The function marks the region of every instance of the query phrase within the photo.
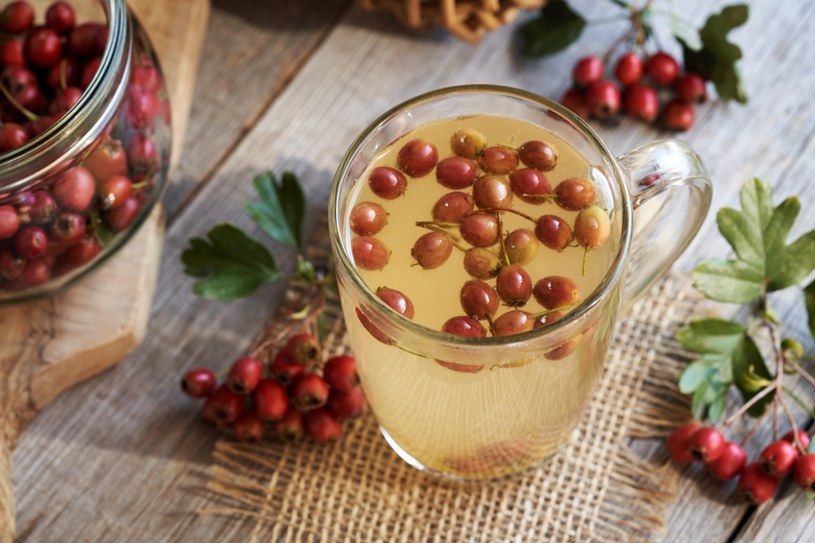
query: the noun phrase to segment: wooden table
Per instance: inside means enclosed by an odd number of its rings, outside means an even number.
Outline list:
[[[240,209],[251,193],[250,177],[263,169],[293,169],[309,187],[312,224],[323,210],[333,170],[352,138],[379,112],[409,96],[441,86],[472,82],[509,84],[557,97],[566,89],[571,66],[579,55],[603,52],[622,29],[616,25],[590,27],[579,44],[546,61],[521,61],[516,53],[512,28],[492,33],[478,47],[461,43],[438,31],[420,37],[404,31],[388,18],[364,13],[344,0],[255,2],[251,0],[214,0],[186,144],[179,169],[166,196],[168,232],[148,337],[130,356],[113,369],[63,394],[34,420],[13,456],[20,542],[125,541],[243,541],[247,534],[232,520],[194,514],[206,499],[199,493],[216,434],[198,422],[196,407],[178,392],[178,378],[189,366],[223,367],[244,350],[278,302],[281,287],[267,287],[251,299],[225,305],[195,298],[178,259],[187,239],[226,219],[252,229]],[[753,1],[748,26],[732,35],[744,50],[743,75],[750,98],[748,106],[711,104],[699,108],[696,127],[680,136],[701,152],[715,183],[714,207],[736,204],[740,184],[755,175],[773,183],[779,197],[799,193],[805,208],[796,233],[815,227],[815,100],[810,96],[815,79],[815,34],[810,31],[815,5],[805,0],[782,2]],[[756,510],[732,498],[732,485],[718,485],[694,471],[681,479],[677,502],[671,510],[665,541],[815,541],[815,508],[790,484],[785,482],[777,500]],[[626,119],[618,126],[597,128],[615,152],[622,152],[663,134]],[[712,215],[679,266],[688,270],[699,258],[724,252]],[[725,2],[689,1],[675,3],[696,22]],[[779,307],[792,324],[797,337],[807,337],[802,308],[791,303]],[[642,452],[660,462],[665,459],[661,445],[639,444]],[[603,15],[596,2],[580,0],[576,7],[596,18]]]

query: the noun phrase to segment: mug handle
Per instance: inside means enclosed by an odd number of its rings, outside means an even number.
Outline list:
[[[662,140],[641,146],[619,157],[618,162],[628,176],[628,190],[632,197],[633,217],[633,235],[623,296],[624,309],[630,308],[670,267],[688,246],[702,225],[711,205],[712,185],[699,156],[686,144],[677,140]]]

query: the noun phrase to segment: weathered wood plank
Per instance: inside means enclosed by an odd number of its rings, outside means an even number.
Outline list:
[[[247,530],[225,519],[193,515],[203,498],[192,491],[208,461],[214,435],[195,421],[197,415],[175,387],[182,370],[195,365],[224,366],[246,347],[266,316],[277,304],[280,288],[266,288],[253,299],[227,305],[194,299],[177,259],[186,239],[227,218],[248,226],[239,209],[251,192],[248,180],[258,170],[290,168],[308,184],[312,215],[321,212],[333,171],[345,147],[374,115],[404,98],[443,85],[470,82],[489,82],[513,85],[560,96],[576,51],[540,62],[519,62],[508,46],[511,30],[499,30],[475,48],[435,34],[419,42],[387,21],[352,10],[214,173],[209,183],[189,203],[169,230],[148,340],[120,366],[61,397],[36,420],[20,444],[15,471],[22,529],[31,541],[145,540],[154,541],[242,540]],[[803,192],[806,201],[815,201],[814,187],[806,181],[812,169],[812,131],[815,115],[804,97],[782,92],[782,80],[766,74],[784,74],[783,88],[808,88],[810,70],[801,70],[799,62],[815,44],[815,38],[803,27],[812,10],[802,1],[778,10],[771,5],[754,3],[751,28],[736,35],[748,53],[744,68],[753,102],[747,107],[703,106],[695,129],[682,137],[701,149],[717,186],[715,205],[733,204],[740,183],[755,174],[768,178],[784,193]],[[668,541],[686,541],[689,532],[710,541],[725,541],[745,509],[738,506],[721,506],[709,488],[690,479],[684,482],[680,503],[672,512]],[[599,129],[614,151],[620,152],[660,134],[626,120],[619,127]],[[705,237],[683,261],[687,268],[700,256],[721,253],[724,247],[709,219]],[[600,52],[614,39],[613,29],[598,27],[580,45],[580,54],[594,48]],[[707,2],[682,3],[697,7],[701,15],[711,9]]]

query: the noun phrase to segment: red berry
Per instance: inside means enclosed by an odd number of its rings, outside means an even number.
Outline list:
[[[611,231],[611,225],[609,215],[607,211],[595,205],[582,209],[575,220],[574,229],[574,236],[577,242],[583,247],[590,249],[596,249],[604,245],[609,238]]]
[[[33,7],[27,2],[22,0],[18,0],[7,4],[0,14],[0,30],[9,33],[21,33],[30,29],[34,23],[35,13]]]
[[[572,78],[575,84],[580,87],[587,87],[603,78],[605,68],[601,59],[596,56],[587,56],[578,60],[573,69]]]
[[[452,334],[465,337],[486,337],[486,330],[478,321],[470,317],[462,316],[449,318],[442,326],[442,331]]]
[[[680,100],[675,99],[667,103],[663,111],[663,124],[665,128],[669,130],[684,131],[690,129],[693,125],[695,121],[695,111],[693,106]]]
[[[20,224],[20,218],[15,208],[11,205],[0,205],[0,240],[9,239],[17,232]]]
[[[595,203],[597,199],[597,190],[594,184],[586,178],[574,177],[561,181],[555,188],[555,201],[559,207],[566,210],[573,211],[579,211]]]
[[[553,169],[557,166],[558,155],[554,146],[544,142],[536,140],[532,140],[524,143],[519,147],[518,152],[519,159],[528,167],[537,169],[545,172]]]
[[[697,74],[688,72],[679,77],[675,83],[675,88],[679,99],[687,103],[700,103],[705,101],[707,96],[705,80]]]
[[[101,57],[97,57],[85,63],[82,68],[79,80],[80,87],[83,89],[87,89],[90,85],[98,70],[101,63]]]
[[[497,317],[494,322],[494,332],[495,336],[503,336],[519,334],[530,331],[534,328],[534,320],[528,312],[521,310],[511,310]]]
[[[307,411],[323,406],[327,400],[329,391],[328,385],[323,378],[316,374],[310,373],[305,373],[294,381],[292,392],[292,400],[295,406],[302,411]]]
[[[58,115],[60,116],[66,112],[78,102],[82,94],[81,90],[75,87],[68,87],[59,91],[59,92],[49,105],[48,112],[52,115]]]
[[[273,429],[275,433],[285,438],[296,438],[302,436],[304,432],[304,420],[303,413],[293,407],[290,407],[281,418],[274,423]]]
[[[27,132],[21,125],[14,123],[6,123],[0,127],[0,153],[12,150],[23,145],[28,141],[29,137]]]
[[[67,43],[71,53],[77,56],[86,58],[101,55],[104,48],[104,43],[101,43],[102,47],[100,48],[101,37],[105,34],[107,30],[102,24],[96,23],[83,23],[78,25],[70,32]]]
[[[38,226],[26,226],[18,231],[14,236],[12,241],[15,250],[20,257],[27,259],[34,259],[45,255],[48,245],[49,239],[44,229]]]
[[[751,504],[758,505],[767,501],[775,494],[778,484],[778,479],[765,473],[758,463],[753,463],[748,465],[742,470],[737,488],[740,494]]]
[[[531,230],[524,228],[519,228],[507,234],[504,240],[504,247],[506,255],[510,263],[515,264],[526,265],[532,261],[537,253],[539,243],[535,235]]]
[[[523,200],[528,202],[537,203],[543,202],[545,197],[553,191],[546,175],[540,169],[531,168],[523,168],[513,171],[509,176],[510,185],[513,192]]]
[[[289,407],[289,397],[283,385],[275,380],[269,379],[261,379],[255,388],[252,393],[252,398],[255,412],[260,419],[264,421],[275,421],[281,418],[286,412]]]
[[[128,116],[133,125],[139,128],[151,127],[156,116],[159,108],[158,100],[154,92],[138,87],[131,87],[128,91],[126,104]]]
[[[215,389],[217,382],[216,376],[212,370],[205,368],[200,368],[187,371],[181,381],[181,387],[184,393],[193,398],[201,398],[209,396]]]
[[[617,114],[620,110],[621,100],[620,91],[616,85],[612,82],[607,80],[601,80],[592,84],[586,91],[586,100],[591,115],[602,120],[610,118]]]
[[[56,217],[50,226],[49,231],[51,240],[66,247],[74,244],[84,237],[86,230],[86,219],[77,213],[63,212]]]
[[[400,170],[412,177],[422,177],[432,171],[436,166],[438,159],[438,152],[436,147],[432,142],[422,139],[415,139],[406,143],[399,151],[397,157],[397,164]]]
[[[799,429],[797,432],[798,440],[803,450],[806,451],[810,444],[810,437],[808,433],[804,430]],[[792,430],[785,434],[781,439],[795,445],[794,434]]]
[[[496,278],[496,290],[499,296],[507,305],[514,306],[522,306],[527,302],[532,293],[532,285],[530,276],[522,266],[518,264],[511,264],[500,269]]]
[[[373,271],[383,269],[387,264],[390,257],[390,252],[386,245],[377,238],[370,236],[359,236],[351,240],[351,251],[355,264],[363,269]]]
[[[321,442],[336,440],[341,436],[342,427],[340,422],[325,406],[305,413],[304,421],[305,431],[310,437],[316,441]]]
[[[815,491],[815,454],[808,453],[803,455],[796,461],[794,475],[796,483],[805,490],[810,492]]]
[[[47,68],[59,61],[62,50],[62,43],[57,33],[49,28],[41,27],[35,29],[29,33],[25,40],[24,49],[25,54],[30,64],[39,68]]]
[[[361,388],[357,387],[347,391],[341,391],[336,389],[332,389],[329,394],[327,404],[328,408],[340,421],[357,418],[364,414],[366,406],[366,401],[365,396]]]
[[[14,36],[16,37],[7,37],[0,39],[0,65],[5,66],[24,66],[26,62],[24,54],[24,39],[21,37]]]
[[[679,75],[680,71],[680,66],[674,57],[667,53],[663,52],[659,52],[649,57],[646,63],[645,70],[649,78],[658,85],[665,86],[671,85]]]
[[[657,117],[659,113],[659,99],[655,90],[647,84],[642,83],[633,85],[625,91],[623,99],[624,109],[627,115],[644,121],[649,123],[654,121]]]
[[[469,215],[460,220],[459,231],[463,239],[475,247],[489,247],[498,242],[498,220],[495,214],[482,212]]]
[[[132,65],[130,80],[130,85],[134,87],[138,87],[154,93],[160,90],[161,86],[161,78],[158,71],[150,60],[142,59]]]
[[[10,280],[14,280],[20,277],[26,265],[26,260],[18,257],[14,255],[10,248],[4,247],[0,247],[0,279]]]
[[[126,230],[136,219],[141,209],[141,202],[137,196],[130,196],[119,205],[106,211],[104,215],[105,223],[115,232],[120,232]]]
[[[129,164],[132,169],[140,171],[148,171],[158,166],[158,152],[155,143],[151,137],[145,134],[139,133],[131,139],[127,147],[127,155],[129,159]]]
[[[409,319],[413,319],[414,313],[414,307],[410,299],[406,297],[403,293],[397,290],[385,287],[379,287],[376,291],[376,295],[395,311]]]
[[[697,460],[705,464],[715,461],[724,451],[726,442],[720,431],[711,427],[702,427],[689,438],[689,445],[692,456]]]
[[[460,291],[460,302],[465,314],[478,320],[493,317],[497,311],[499,304],[499,297],[494,288],[482,280],[470,280],[465,282]]]
[[[51,264],[51,260],[47,258],[36,258],[25,261],[25,265],[15,280],[4,283],[4,287],[10,290],[20,290],[37,287],[47,282],[50,278],[52,273]]]
[[[707,467],[711,474],[717,479],[721,481],[732,479],[741,473],[747,462],[747,455],[743,447],[736,443],[731,442],[727,442],[724,450],[718,459],[708,464]]]
[[[547,309],[554,309],[563,307],[574,303],[579,299],[580,295],[577,285],[573,280],[567,277],[554,275],[545,277],[536,282],[534,286],[533,293],[537,302]]]
[[[243,413],[245,405],[244,401],[244,397],[231,391],[225,384],[217,388],[206,400],[202,409],[203,413],[209,418],[212,417],[210,421],[219,426],[223,426],[233,422]]]
[[[507,174],[511,172],[517,167],[519,159],[516,151],[507,147],[497,146],[485,148],[478,158],[478,165],[486,172],[499,175]]]
[[[452,156],[439,161],[436,167],[436,177],[439,183],[444,186],[451,189],[462,189],[473,185],[477,175],[478,171],[477,165],[474,161],[467,158],[456,156]]]
[[[75,22],[75,12],[71,5],[63,1],[57,1],[50,5],[45,14],[46,26],[52,29],[61,35],[65,35],[73,29]]]
[[[130,199],[133,193],[133,183],[129,178],[123,175],[115,175],[100,183],[98,191],[99,195],[99,205],[103,210],[116,209],[124,205],[127,200]]]
[[[465,253],[463,263],[465,269],[468,274],[478,279],[485,280],[495,277],[500,269],[501,263],[497,255],[488,249],[475,247],[468,249]]]
[[[293,361],[285,350],[281,349],[277,353],[269,366],[269,371],[270,375],[285,385],[291,384],[294,380],[305,372],[306,367]]]
[[[619,58],[615,67],[615,77],[625,88],[639,82],[642,77],[644,69],[644,63],[641,57],[635,53],[630,52],[624,54]]]
[[[575,88],[569,88],[561,99],[561,103],[566,107],[582,118],[588,119],[590,115],[590,111],[587,103],[585,94],[582,90]]]
[[[230,368],[227,378],[227,383],[231,390],[239,394],[247,394],[254,390],[262,377],[264,367],[262,362],[252,357],[244,357],[235,361]]]
[[[350,213],[349,220],[351,230],[358,235],[369,236],[376,234],[387,224],[387,211],[380,205],[373,202],[360,202],[354,206]]]
[[[256,414],[250,411],[247,411],[242,414],[234,421],[233,426],[236,438],[243,443],[257,443],[261,441],[264,433],[264,424]]]
[[[85,237],[68,249],[59,259],[56,267],[59,274],[65,273],[69,271],[80,267],[86,264],[95,258],[101,251],[101,246],[95,237]]]
[[[372,191],[378,196],[385,199],[393,199],[403,194],[407,185],[407,181],[403,173],[395,169],[385,166],[380,166],[371,171],[368,178],[369,185]]]
[[[432,218],[436,221],[454,222],[458,221],[470,213],[474,210],[474,200],[469,194],[457,191],[445,194],[435,203],[432,212]]]
[[[63,57],[60,61],[51,66],[46,77],[46,81],[49,87],[53,89],[63,89],[69,87],[77,87],[80,83],[80,70],[79,63],[74,59],[70,57]]]
[[[443,232],[431,231],[419,237],[414,244],[411,250],[411,255],[422,268],[427,269],[434,269],[445,263],[452,253],[453,247],[452,242],[449,235]]]
[[[97,182],[103,182],[114,176],[125,174],[127,169],[127,157],[120,139],[107,138],[87,157],[83,166],[89,170]]]
[[[793,444],[782,439],[769,444],[761,453],[759,457],[758,463],[766,473],[776,478],[780,478],[790,474],[799,455],[798,451]]]
[[[92,175],[85,167],[77,166],[67,171],[54,185],[51,190],[53,196],[59,206],[64,209],[81,213],[87,209],[95,194],[96,185]]]
[[[573,231],[567,222],[562,218],[555,215],[544,215],[539,217],[536,223],[535,234],[538,239],[544,246],[557,251],[561,251],[566,248],[573,239]]]
[[[356,388],[359,382],[358,376],[356,372],[356,363],[354,357],[346,355],[331,357],[326,363],[323,369],[323,375],[326,382],[332,389],[344,392],[348,392]]]
[[[319,361],[321,354],[321,348],[318,339],[309,333],[299,333],[290,337],[285,344],[284,349],[293,362],[308,366],[314,364]]]
[[[488,175],[484,175],[474,182],[472,195],[475,203],[479,208],[486,209],[505,209],[511,207],[513,197],[513,193],[508,182],[502,176]]]

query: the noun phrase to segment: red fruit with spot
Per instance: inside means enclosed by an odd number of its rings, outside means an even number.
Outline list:
[[[463,218],[460,222],[459,227],[459,231],[463,239],[475,247],[490,247],[498,242],[498,219],[494,213],[474,213]]]
[[[293,407],[290,407],[281,418],[274,423],[273,427],[273,431],[282,437],[290,439],[297,438],[303,435],[304,431],[304,418],[303,413]]]
[[[592,116],[602,120],[608,119],[614,116],[620,111],[621,101],[620,89],[613,82],[606,80],[601,80],[592,84],[586,91],[586,99],[589,111]]]
[[[494,322],[494,332],[495,336],[505,336],[518,334],[528,332],[534,328],[534,319],[528,312],[521,310],[511,310],[497,317]]]
[[[55,266],[55,274],[62,274],[85,265],[95,258],[101,251],[101,246],[95,237],[85,237],[70,247],[60,256]]]
[[[470,317],[464,316],[457,316],[449,319],[442,325],[442,331],[452,334],[465,337],[486,337],[486,330],[478,321]]]
[[[406,143],[399,151],[397,157],[397,164],[400,170],[412,177],[422,177],[432,171],[436,166],[438,159],[438,152],[436,146],[428,140],[420,139],[415,139]]]
[[[630,116],[644,121],[649,123],[654,121],[658,117],[659,111],[659,98],[655,90],[650,86],[644,83],[632,86],[626,90],[623,99],[625,113]]]
[[[769,475],[762,469],[758,463],[753,463],[746,466],[742,471],[739,480],[738,487],[738,491],[746,501],[754,505],[758,505],[767,501],[772,498],[776,491],[778,486],[778,479]]]
[[[130,168],[140,171],[149,171],[154,168],[158,167],[158,151],[152,138],[144,134],[136,134],[130,141],[127,146],[127,155],[129,159]]]
[[[724,450],[718,459],[708,464],[707,467],[710,473],[717,479],[721,481],[729,480],[739,475],[742,471],[747,463],[747,454],[741,445],[729,441],[725,446]]]
[[[61,56],[62,48],[62,43],[57,33],[49,28],[42,27],[32,30],[27,36],[24,45],[24,52],[27,59],[30,64],[39,68],[47,68],[58,62]]]
[[[500,175],[508,174],[514,170],[518,165],[519,159],[516,151],[507,147],[497,146],[485,148],[478,158],[478,164],[485,172]]]
[[[341,421],[357,418],[364,414],[366,407],[366,401],[365,396],[361,388],[357,387],[347,391],[342,391],[335,389],[331,389],[328,399],[327,404],[328,409]]]
[[[537,302],[547,309],[552,309],[561,308],[573,304],[579,299],[580,295],[577,284],[569,277],[552,275],[543,278],[536,282],[533,289],[533,294]]]
[[[555,215],[544,215],[539,217],[536,223],[535,234],[538,239],[544,246],[557,251],[561,251],[566,248],[573,239],[573,233],[572,229],[564,219]]]
[[[666,130],[684,131],[690,129],[693,125],[695,121],[695,111],[693,106],[680,100],[675,99],[667,103],[663,111],[662,118],[663,124]]]
[[[281,418],[285,414],[289,407],[289,397],[287,392],[283,385],[277,381],[270,379],[261,379],[252,392],[252,399],[256,415],[264,422],[275,421]],[[243,397],[236,394],[239,398]]]
[[[573,211],[578,211],[594,204],[597,200],[597,190],[594,184],[586,178],[574,177],[562,181],[555,187],[555,201],[559,207],[566,210]]]
[[[0,205],[0,240],[9,239],[17,232],[20,224],[20,218],[14,206],[10,205]]]
[[[546,197],[553,191],[546,175],[541,170],[534,168],[522,168],[512,172],[509,176],[510,185],[513,192],[525,201],[535,203],[540,203],[546,200]]]
[[[295,406],[302,411],[308,411],[323,406],[327,400],[329,391],[329,386],[321,376],[311,373],[305,373],[294,381],[292,389],[292,400]]]
[[[12,150],[25,144],[29,138],[27,131],[20,125],[15,123],[5,123],[0,128],[0,153]]]
[[[333,357],[326,361],[323,371],[323,377],[326,383],[334,390],[345,392],[349,392],[357,387],[359,383],[359,379],[356,370],[356,363],[354,357],[346,355],[341,355]]]
[[[127,155],[120,140],[111,138],[107,138],[98,146],[94,150],[86,159],[83,166],[87,168],[98,182],[102,182],[116,175],[124,175],[127,170]]]
[[[497,311],[499,306],[499,297],[495,290],[492,286],[483,281],[477,280],[470,280],[465,282],[460,291],[460,303],[464,313],[471,317],[479,320],[493,317]]]
[[[63,212],[58,215],[50,226],[49,231],[51,240],[65,247],[72,245],[78,242],[86,234],[86,223],[85,218],[78,214],[70,212]]]
[[[518,156],[522,163],[531,168],[535,168],[541,171],[549,171],[555,168],[557,164],[558,156],[556,149],[553,145],[537,140],[533,140],[523,143],[518,150]]]
[[[394,199],[403,194],[407,186],[407,181],[403,173],[393,168],[385,166],[380,166],[372,170],[368,178],[369,185],[373,193],[382,198],[390,200]]]
[[[54,185],[51,190],[53,196],[59,206],[66,210],[78,212],[83,212],[87,209],[95,194],[96,188],[94,179],[90,172],[84,167],[78,166],[67,171]]]
[[[74,27],[76,18],[74,9],[71,5],[63,1],[57,1],[50,5],[46,11],[45,16],[46,26],[52,29],[60,35],[68,34]]]
[[[4,32],[15,34],[24,32],[32,28],[35,17],[35,13],[33,8],[30,3],[22,0],[16,0],[6,5],[0,13],[0,29]]]
[[[233,429],[235,433],[235,437],[242,443],[256,444],[262,440],[264,432],[264,424],[256,414],[250,411],[246,411],[239,416],[233,423]]]
[[[390,257],[390,251],[384,243],[375,237],[369,236],[360,236],[352,239],[351,244],[351,251],[355,264],[362,269],[373,271],[383,269],[387,264]]]
[[[530,276],[522,266],[518,264],[511,264],[501,268],[496,279],[496,290],[499,296],[507,305],[514,306],[521,306],[525,304],[532,295],[532,285]]]
[[[689,444],[692,456],[697,460],[707,464],[714,461],[724,452],[726,441],[720,431],[714,428],[708,427],[702,427],[690,437]]]
[[[649,78],[658,85],[665,86],[669,86],[676,80],[680,73],[680,68],[679,64],[673,56],[664,52],[659,52],[649,57],[646,63],[645,70]]]
[[[624,87],[628,87],[639,82],[643,75],[644,69],[644,63],[642,58],[634,52],[629,52],[622,55],[618,60],[615,67],[615,77]]]
[[[284,385],[288,385],[305,372],[305,366],[293,361],[285,350],[281,349],[276,354],[269,366],[269,374]]]
[[[104,214],[105,223],[115,232],[120,232],[126,230],[136,219],[141,209],[141,201],[135,196],[131,196],[122,202],[122,204],[114,208],[107,210]]]
[[[695,460],[691,450],[690,438],[700,429],[700,426],[695,424],[689,424],[681,427],[672,432],[667,441],[667,446],[669,454],[674,461],[680,464],[689,464]]]
[[[472,196],[466,193],[457,191],[445,194],[435,203],[431,213],[433,220],[437,221],[454,222],[458,221],[469,214],[474,210],[475,204]]]
[[[561,98],[560,102],[567,108],[579,116],[584,119],[588,119],[590,115],[590,111],[585,94],[582,90],[575,88],[569,88]]]
[[[578,60],[573,69],[572,78],[576,86],[581,87],[587,87],[603,78],[605,67],[602,60],[596,56],[587,56]]]
[[[13,246],[17,254],[21,257],[27,259],[34,259],[45,255],[48,248],[48,236],[44,229],[38,226],[26,226],[18,231],[12,239]]]
[[[218,426],[224,426],[233,422],[244,412],[245,406],[244,397],[232,391],[224,384],[217,388],[212,394],[207,397],[202,410],[210,421]]]
[[[261,379],[264,370],[264,366],[260,360],[252,357],[244,357],[235,361],[230,368],[226,381],[231,390],[239,394],[247,394],[254,390]]]
[[[705,101],[707,97],[706,86],[705,80],[697,74],[688,72],[678,78],[674,85],[679,99],[687,103],[701,103]]]
[[[765,447],[759,456],[758,463],[767,474],[777,478],[785,477],[791,473],[799,456],[799,453],[795,446],[789,442],[782,439],[774,442]]]
[[[441,159],[436,167],[436,177],[439,183],[444,186],[451,189],[462,189],[471,186],[475,182],[478,172],[478,168],[475,162],[467,158],[456,156]]]
[[[802,448],[806,451],[810,445],[811,439],[808,433],[804,430],[798,429],[797,434],[798,440]],[[781,439],[795,445],[794,434],[792,430],[783,435]]]
[[[815,492],[815,454],[808,453],[802,455],[797,461],[795,466],[794,475],[796,483],[805,490],[809,492]]]
[[[104,210],[116,209],[122,206],[133,194],[133,184],[130,179],[123,175],[115,175],[99,184],[98,192],[99,198],[99,205]]]
[[[403,293],[395,289],[384,287],[378,287],[375,294],[386,303],[390,307],[398,313],[403,315],[409,319],[413,319],[414,313],[414,307],[410,299],[406,297]]]
[[[132,87],[128,90],[127,101],[127,109],[129,118],[135,127],[144,128],[152,126],[159,109],[159,104],[157,98],[153,92],[139,87]]]
[[[187,371],[184,375],[181,381],[181,387],[184,393],[193,398],[203,398],[208,396],[214,391],[217,384],[217,379],[213,371],[207,368],[198,368]]]
[[[0,279],[13,280],[17,279],[22,273],[26,265],[26,260],[14,255],[10,248],[4,247],[0,247]]]
[[[306,412],[304,418],[305,431],[307,435],[316,441],[321,442],[333,441],[339,439],[342,433],[342,427],[340,421],[326,407],[323,407]]]
[[[312,335],[307,333],[299,333],[290,337],[283,348],[291,360],[302,365],[307,366],[315,364],[320,360],[321,352],[321,348],[318,339]]]
[[[369,236],[377,234],[387,223],[388,214],[382,206],[373,202],[360,202],[354,206],[350,214],[349,219],[351,230],[358,235]]]

